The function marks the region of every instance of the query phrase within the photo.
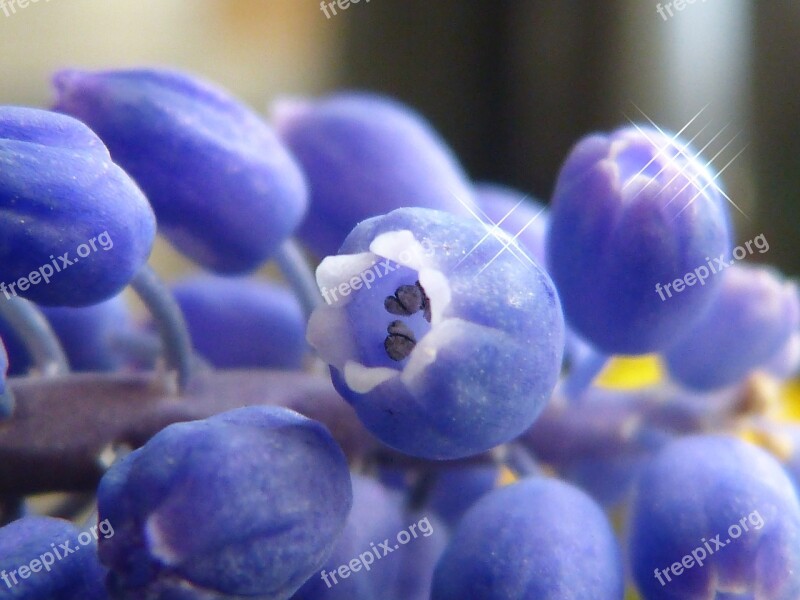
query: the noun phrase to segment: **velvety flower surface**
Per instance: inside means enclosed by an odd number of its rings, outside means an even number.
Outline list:
[[[463,203],[470,203],[472,195],[469,182],[453,153],[423,117],[395,100],[367,93],[341,93],[317,100],[284,100],[275,107],[275,120],[280,134],[300,162],[308,178],[310,189],[310,210],[298,233],[308,248],[321,257],[334,254],[350,231],[362,220],[403,207],[416,206],[467,214]]]
[[[287,409],[272,407],[252,407],[226,412],[208,419],[169,426],[109,470],[98,488],[99,516],[114,523],[116,535],[100,542],[100,558],[110,568],[109,585],[115,598],[191,599],[286,599],[324,563],[343,527],[352,502],[350,477],[344,456],[324,426]]]
[[[431,600],[505,600],[510,599],[565,600],[621,600],[624,588],[621,554],[612,528],[601,508],[579,489],[560,481],[543,478],[530,478],[492,492],[482,498],[464,515],[437,566],[434,576]]]
[[[402,499],[399,494],[386,488],[375,480],[354,474],[352,478],[353,490],[353,506],[343,531],[337,541],[332,553],[321,570],[317,572],[292,596],[292,600],[407,600],[398,595],[398,582],[401,562],[393,547],[395,536],[406,527],[402,512]],[[390,552],[384,556],[384,550],[376,546],[387,539],[391,540]],[[344,578],[338,573],[341,565],[348,566]],[[350,570],[349,564],[355,559],[356,570]]]
[[[703,390],[712,389],[734,384],[742,380],[755,369],[769,366],[771,360],[778,360],[781,352],[791,352],[791,347],[787,348],[800,326],[800,298],[796,285],[771,268],[739,264],[730,267],[717,275],[720,279],[719,290],[708,312],[702,317],[674,344],[664,353],[671,375],[686,386]],[[792,357],[784,357],[784,370],[791,372]]]
[[[317,282],[327,303],[314,312],[309,322],[308,339],[330,366],[335,387],[353,406],[369,430],[386,443],[406,453],[433,458],[453,458],[477,453],[514,438],[532,423],[551,394],[558,375],[564,343],[564,325],[558,298],[548,275],[529,258],[508,251],[509,238],[492,236],[486,226],[476,220],[427,209],[402,209],[360,223],[348,237],[337,256],[326,258],[317,269]]]
[[[73,115],[88,124],[107,144],[116,162],[123,166],[145,191],[158,217],[159,230],[181,251],[211,270],[227,273],[249,272],[267,259],[298,225],[307,207],[306,183],[300,169],[265,121],[220,89],[182,73],[153,69],[135,69],[94,72],[66,70],[53,77],[57,93],[56,110]]]
[[[788,600],[800,597],[800,503],[791,481],[779,463],[762,449],[733,437],[719,436],[693,436],[669,444],[643,471],[631,506],[629,532],[629,558],[634,579],[643,596],[652,600],[681,598],[750,597],[766,600]]]
[[[664,349],[691,325],[692,321],[708,308],[720,279],[711,273],[717,259],[727,261],[731,248],[731,233],[726,201],[705,164],[690,148],[678,140],[653,129],[626,127],[607,135],[590,135],[578,142],[561,167],[551,204],[551,215],[547,246],[548,268],[558,288],[568,323],[575,331],[605,353],[639,354]],[[689,278],[675,287],[675,280]]]
[[[196,351],[217,368],[277,368],[300,369],[308,348],[305,338],[305,318],[299,302],[289,289],[274,283],[238,278],[227,278],[204,275],[181,280],[172,286],[175,297],[184,314]]]
[[[146,198],[130,177],[112,159],[100,139],[81,122],[68,116],[32,108],[0,107],[0,265],[0,301],[17,294],[44,305],[79,306],[97,303],[110,297],[124,288],[148,258],[155,235],[155,218]]]
[[[104,600],[108,598],[104,584],[105,571],[98,560],[96,540],[114,534],[113,524],[106,522],[80,531],[69,521],[49,517],[25,516],[0,529],[0,598],[11,600]]]

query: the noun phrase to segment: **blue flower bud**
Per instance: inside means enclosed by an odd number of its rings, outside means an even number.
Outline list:
[[[338,256],[325,258],[317,269],[317,281],[327,303],[311,314],[307,337],[331,368],[334,386],[353,406],[366,427],[387,445],[409,454],[431,458],[453,458],[478,453],[514,438],[531,424],[551,394],[559,372],[564,343],[563,319],[555,290],[547,274],[516,246],[513,253],[505,246],[511,240],[501,232],[495,237],[478,221],[427,209],[409,208],[361,222],[347,238]]]
[[[434,481],[427,498],[427,506],[434,510],[448,527],[455,527],[466,511],[483,496],[500,485],[503,471],[498,465],[469,465],[438,469]]]
[[[797,286],[772,269],[764,267],[752,267],[741,264],[730,267],[715,276],[720,279],[719,290],[708,312],[702,317],[664,353],[671,376],[681,383],[695,389],[708,390],[735,384],[746,378],[753,370],[765,367],[783,351],[800,325],[800,299]]]
[[[569,325],[591,343],[605,353],[639,354],[663,349],[673,342],[708,306],[718,281],[706,267],[710,257],[724,259],[730,252],[730,225],[727,207],[713,176],[693,151],[679,141],[654,130],[624,128],[607,135],[591,135],[580,141],[564,162],[553,195],[547,246],[548,268],[556,284]],[[676,294],[671,286],[689,274],[694,278],[692,286],[680,284]]]
[[[623,391],[590,387],[577,403],[568,402],[561,397],[554,398],[524,437],[524,441],[538,459],[560,477],[584,490],[604,507],[613,507],[625,501],[637,474],[664,445],[694,425],[699,429],[699,423],[693,423],[692,415],[683,410],[676,398],[663,396],[658,389]],[[711,404],[711,399],[692,397],[693,405],[699,407]]]
[[[266,122],[221,90],[183,74],[161,70],[143,69],[98,72],[94,73],[70,70],[59,73],[53,78],[58,94],[55,109],[83,119],[105,141],[115,160],[135,178],[153,205],[161,232],[181,251],[207,268],[232,274],[252,270],[262,263],[298,225],[307,207],[306,186],[301,171]]]
[[[18,294],[43,305],[80,306],[100,302],[119,292],[147,260],[155,236],[155,219],[147,200],[132,180],[112,160],[100,139],[82,123],[68,116],[30,108],[0,107],[0,240],[0,292],[7,298]]]
[[[462,203],[472,203],[470,185],[456,158],[440,137],[422,117],[404,105],[384,97],[362,93],[336,94],[317,101],[284,100],[274,110],[279,132],[301,164],[309,180],[311,208],[298,234],[308,248],[321,257],[335,253],[347,235],[360,221],[401,207],[416,206],[467,214]]]
[[[628,548],[632,574],[643,597],[647,599],[749,597],[770,600],[787,600],[800,597],[800,503],[791,481],[779,463],[762,449],[732,437],[720,436],[693,436],[676,441],[667,446],[644,469],[631,504]]]
[[[400,600],[397,591],[401,562],[398,551],[394,548],[395,536],[406,527],[401,510],[402,504],[400,495],[390,491],[374,480],[358,475],[352,475],[353,506],[343,531],[337,541],[332,553],[320,570],[314,573],[302,587],[292,596],[292,600]],[[377,545],[387,539],[391,540],[391,544],[386,550]],[[344,564],[346,577],[341,576],[339,569]],[[356,569],[351,571],[351,561],[355,561]]]
[[[98,490],[99,518],[111,520],[117,532],[112,538],[100,540],[100,560],[110,568],[109,585],[115,598],[187,598],[220,599],[245,597],[264,598],[287,598],[323,565],[343,527],[352,502],[350,477],[343,453],[322,425],[285,408],[251,407],[228,412],[200,421],[171,425],[111,468],[104,476]]]
[[[290,290],[279,285],[263,281],[209,276],[197,276],[173,284],[174,295],[184,314],[196,351],[214,366],[220,368],[278,368],[299,369],[308,350],[305,335],[306,320],[299,302]]]
[[[80,531],[68,521],[48,517],[26,516],[0,529],[0,598],[19,600],[40,600],[47,599],[70,600],[104,600],[108,598],[104,585],[105,572],[98,559],[96,541],[113,532],[113,525],[104,523]]]
[[[542,478],[530,478],[489,493],[481,499],[463,516],[436,568],[430,600],[463,600],[469,598],[496,600],[515,598],[574,600],[619,600],[623,597],[624,585],[621,554],[611,526],[601,508],[580,490],[560,481]]]

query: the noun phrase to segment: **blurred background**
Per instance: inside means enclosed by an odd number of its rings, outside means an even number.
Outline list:
[[[651,120],[663,128],[682,133],[722,175],[728,196],[742,211],[734,209],[739,243],[764,232],[770,246],[769,253],[749,258],[775,263],[790,273],[800,275],[800,254],[796,250],[800,212],[800,8],[798,0],[563,0],[559,2],[544,0],[337,0],[323,5],[311,0],[0,0],[0,103],[46,106],[50,103],[49,75],[58,67],[73,66],[96,68],[153,64],[184,69],[218,82],[263,112],[281,95],[320,95],[339,88],[364,88],[392,94],[422,112],[444,135],[475,179],[507,183],[547,201],[560,164],[574,141],[591,131]]]

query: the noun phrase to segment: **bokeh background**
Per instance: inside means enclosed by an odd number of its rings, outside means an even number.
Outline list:
[[[344,9],[336,4],[325,13],[317,0],[28,0],[27,6],[0,0],[0,103],[47,106],[51,98],[49,76],[57,67],[74,66],[97,68],[153,64],[184,69],[218,82],[266,114],[273,100],[283,95],[320,95],[339,88],[369,89],[394,95],[424,113],[444,135],[475,179],[504,182],[547,201],[560,164],[572,144],[585,133],[651,119],[665,129],[682,132],[722,174],[726,191],[742,212],[735,211],[739,242],[764,232],[771,250],[750,259],[771,261],[796,276],[800,271],[799,234],[800,162],[800,2],[793,0],[600,0],[363,0]],[[185,266],[160,245],[159,260],[177,270]]]

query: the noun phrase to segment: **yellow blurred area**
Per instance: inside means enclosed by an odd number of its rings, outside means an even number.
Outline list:
[[[625,600],[641,600],[641,597],[635,589],[631,585],[626,591]]]
[[[643,356],[621,356],[613,357],[594,382],[597,386],[608,389],[627,390],[636,389],[655,385],[663,381],[665,377],[665,372],[663,364],[657,353]]]
[[[779,406],[779,414],[775,416],[782,421],[796,422],[800,421],[800,380],[792,380],[784,385],[781,394],[781,402]]]
[[[516,482],[518,479],[516,475],[506,466],[502,465],[500,469],[500,472],[496,483],[496,487],[501,487],[509,485]]]

